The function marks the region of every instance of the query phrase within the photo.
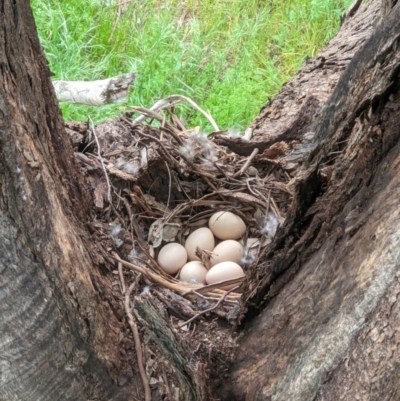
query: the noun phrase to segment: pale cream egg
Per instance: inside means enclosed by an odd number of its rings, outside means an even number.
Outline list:
[[[209,227],[215,236],[220,239],[225,240],[229,239],[234,240],[238,239],[246,232],[246,227],[244,221],[238,216],[230,212],[225,211],[221,211],[212,215],[209,221]]]
[[[199,261],[200,259],[195,253],[197,247],[204,250],[212,251],[215,245],[214,236],[212,232],[209,228],[204,227],[196,230],[191,233],[186,240],[185,245],[186,250],[188,254],[189,261],[195,261],[195,260]]]
[[[192,261],[185,264],[180,271],[179,276],[181,281],[193,284],[204,284],[206,275],[208,271],[202,264],[200,261]]]
[[[206,284],[213,284],[219,282],[241,277],[244,277],[244,273],[242,268],[236,263],[227,261],[229,262],[223,262],[218,264],[214,266],[207,272],[206,277]],[[231,285],[221,286],[221,289],[228,290],[233,288],[239,284]]]
[[[212,252],[211,259],[210,261],[212,266],[213,266],[222,262],[229,261],[239,264],[241,263],[241,259],[243,258],[244,250],[243,246],[237,241],[233,240],[225,240],[220,243],[216,246]]]
[[[178,243],[169,243],[163,247],[160,251],[158,255],[158,264],[166,273],[171,274],[175,274],[184,266],[187,261],[188,256],[186,250],[183,246]]]

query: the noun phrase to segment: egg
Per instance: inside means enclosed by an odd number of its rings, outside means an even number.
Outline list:
[[[244,253],[244,249],[242,245],[238,241],[230,240],[225,240],[220,243],[216,246],[212,252],[211,263],[211,267],[222,262],[229,261],[234,262],[240,264]]]
[[[232,240],[238,239],[244,234],[246,230],[246,226],[243,220],[238,216],[230,212],[225,211],[221,211],[212,215],[209,221],[209,227],[215,236],[220,239],[225,240],[231,239]]]
[[[204,284],[206,275],[208,271],[202,264],[200,261],[192,261],[185,264],[182,268],[179,275],[180,280],[184,282],[195,284]]]
[[[195,254],[196,250],[196,247],[198,247],[205,250],[212,251],[215,245],[214,236],[212,232],[209,228],[204,227],[196,230],[191,233],[188,237],[185,243],[185,247],[190,261],[200,261],[200,258]]]
[[[186,264],[188,256],[186,250],[183,246],[178,243],[169,243],[163,247],[160,251],[158,255],[158,264],[166,273],[171,274],[175,274]]]
[[[244,276],[243,270],[238,264],[233,262],[227,261],[228,262],[223,262],[216,265],[211,268],[207,273],[205,278],[207,284],[213,284],[219,282]],[[239,284],[232,285],[222,286],[221,289],[228,290],[233,288]]]

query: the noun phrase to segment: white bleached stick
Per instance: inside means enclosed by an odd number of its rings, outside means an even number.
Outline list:
[[[125,74],[102,80],[90,81],[53,81],[53,85],[55,89],[56,95],[59,102],[65,102],[85,104],[86,105],[99,106],[110,103],[118,103],[127,100],[129,87],[134,81],[136,76],[135,72]]]

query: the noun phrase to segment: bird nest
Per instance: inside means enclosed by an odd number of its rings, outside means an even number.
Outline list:
[[[289,145],[283,142],[274,143],[260,153],[259,148],[252,149],[246,157],[231,150],[226,144],[231,141],[237,147],[240,140],[238,133],[227,131],[219,131],[207,136],[197,128],[185,129],[177,117],[170,111],[170,118],[162,120],[158,125],[135,123],[128,115],[94,126],[70,123],[67,127],[75,145],[77,158],[86,170],[95,203],[96,217],[89,225],[99,241],[107,244],[101,250],[104,260],[117,264],[122,288],[125,293],[123,268],[140,273],[145,278],[144,284],[153,284],[191,299],[200,297],[214,299],[222,311],[218,315],[228,316],[234,301],[240,298],[240,288],[243,278],[207,285],[185,283],[163,271],[157,263],[157,255],[163,245],[172,241],[184,244],[186,238],[195,229],[206,226],[211,215],[218,211],[230,211],[242,218],[247,228],[242,240],[245,245],[247,237],[258,238],[257,248],[242,264],[245,271],[255,268],[262,258],[279,224],[283,221],[292,196],[289,183],[291,165],[284,159]],[[228,291],[223,289],[228,284],[236,286]],[[224,145],[218,144],[222,138]]]

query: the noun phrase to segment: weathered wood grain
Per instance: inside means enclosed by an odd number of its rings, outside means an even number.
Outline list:
[[[400,358],[399,288],[400,264],[400,215],[398,205],[400,194],[400,137],[398,128],[400,123],[400,88],[398,84],[400,69],[400,7],[399,3],[376,28],[374,32],[349,64],[312,127],[316,137],[316,146],[307,162],[294,179],[297,197],[263,264],[249,278],[243,295],[250,303],[243,305],[242,313],[247,322],[237,359],[231,371],[232,382],[226,388],[225,399],[286,401],[325,400],[398,400],[400,395],[397,381]],[[333,171],[328,180],[320,174],[328,165]],[[266,307],[257,318],[251,319],[261,304]]]
[[[101,300],[98,286],[101,282],[101,276],[90,259],[90,248],[86,248],[81,219],[87,214],[90,199],[88,189],[82,183],[70,143],[66,135],[49,74],[49,70],[37,37],[29,2],[24,0],[4,0],[0,7],[0,399],[10,401],[32,400],[39,401],[70,400],[130,400],[134,377],[129,360],[121,356],[116,345],[123,325],[115,317],[106,303]],[[130,384],[124,388],[115,385],[120,372],[130,377]]]

